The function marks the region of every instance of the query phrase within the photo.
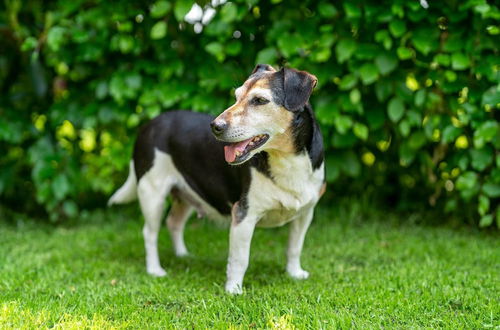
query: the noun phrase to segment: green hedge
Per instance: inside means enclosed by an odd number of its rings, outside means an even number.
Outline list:
[[[427,10],[416,0],[375,1],[280,1],[238,0],[221,4],[216,1],[197,1],[207,17],[188,22],[184,19],[194,1],[32,1],[6,0],[0,11],[0,89],[0,192],[3,203],[25,212],[37,212],[42,206],[53,219],[76,216],[79,211],[104,205],[106,197],[124,180],[137,126],[163,111],[174,108],[191,109],[217,114],[234,102],[234,88],[243,82],[257,62],[291,66],[314,73],[320,80],[311,100],[322,128],[327,148],[326,163],[331,192],[373,191],[398,205],[430,205],[447,212],[458,212],[468,215],[482,226],[500,225],[500,147],[499,108],[500,102],[499,7],[485,0],[431,1]],[[206,22],[212,8],[216,15]]]

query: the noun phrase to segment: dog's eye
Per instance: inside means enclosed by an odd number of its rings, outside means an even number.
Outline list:
[[[255,105],[263,105],[269,103],[269,100],[266,99],[261,97],[254,97],[251,101],[252,104]]]

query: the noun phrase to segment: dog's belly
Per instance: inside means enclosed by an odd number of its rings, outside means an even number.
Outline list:
[[[182,199],[191,205],[197,213],[198,218],[205,217],[218,223],[223,225],[229,224],[231,220],[230,216],[227,216],[220,213],[213,207],[207,203],[199,196],[186,184],[181,184],[174,187],[171,194]]]
[[[296,210],[288,210],[284,208],[279,208],[281,209],[276,209],[268,211],[261,219],[257,224],[258,227],[269,228],[282,226],[292,221],[296,220],[300,216],[301,212]]]

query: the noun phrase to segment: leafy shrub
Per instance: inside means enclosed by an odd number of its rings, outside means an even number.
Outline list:
[[[0,104],[0,193],[4,202],[15,208],[34,212],[41,204],[54,220],[62,216],[75,216],[79,210],[103,205],[105,198],[124,178],[137,125],[167,109],[181,108],[217,114],[232,103],[234,88],[244,80],[256,63],[284,64],[313,72],[320,80],[312,100],[327,146],[327,176],[333,190],[357,192],[370,188],[404,206],[422,200],[447,212],[474,210],[481,226],[500,225],[500,132],[498,117],[500,100],[498,39],[500,12],[497,5],[485,0],[431,1],[427,10],[417,1],[337,1],[261,1],[257,0],[201,1],[193,8],[193,1],[43,1],[6,0],[0,11],[1,24],[0,85],[2,93]]]

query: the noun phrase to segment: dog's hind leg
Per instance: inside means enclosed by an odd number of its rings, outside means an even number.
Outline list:
[[[167,217],[167,226],[169,230],[173,245],[175,253],[179,257],[188,255],[188,251],[185,245],[184,240],[184,228],[187,221],[192,211],[192,207],[188,203],[183,200],[179,198],[174,198],[172,206],[169,213]]]
[[[145,219],[145,223],[143,228],[143,232],[146,254],[146,265],[148,273],[155,276],[163,276],[167,274],[161,266],[158,251],[158,236],[162,221],[163,214],[166,195],[169,193],[173,183],[171,179],[167,178],[159,182],[152,177],[145,175],[140,181],[138,185],[138,195],[141,209]]]

